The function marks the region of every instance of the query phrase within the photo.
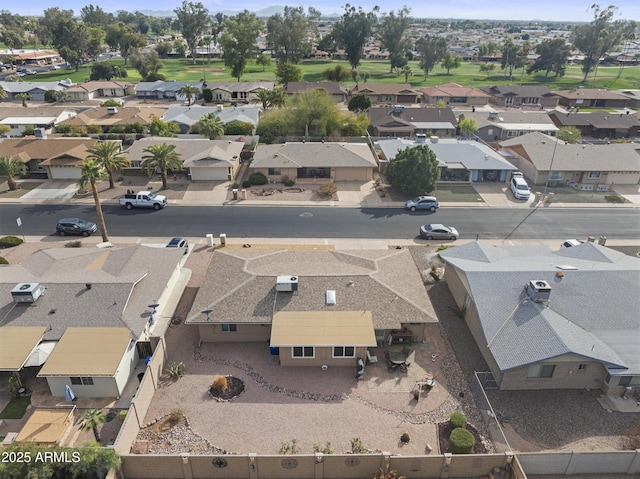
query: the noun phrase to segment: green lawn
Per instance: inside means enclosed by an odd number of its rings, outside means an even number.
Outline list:
[[[24,415],[28,406],[30,405],[30,396],[18,396],[20,397],[11,400],[11,401],[0,414],[0,419],[21,419]]]
[[[441,186],[439,184],[433,194],[437,197],[440,202],[481,202],[482,198],[471,185],[449,185]]]
[[[547,191],[555,193],[553,201],[555,202],[568,203],[610,203],[604,198],[613,192],[584,191],[580,191],[570,187],[560,186],[562,187],[549,187]],[[532,193],[543,192],[544,190],[544,186],[533,185],[531,188]]]
[[[479,71],[480,63],[464,63],[460,68],[452,70],[449,76],[441,67],[436,67],[426,80],[417,62],[409,62],[414,74],[407,79],[414,88],[420,88],[438,85],[449,82],[455,82],[465,86],[479,87],[509,83],[500,69],[487,75]],[[235,81],[220,59],[213,59],[209,62],[205,59],[197,59],[195,66],[192,60],[186,59],[162,59],[163,67],[160,71],[169,80],[197,82],[205,78],[209,82]],[[597,81],[593,83],[593,74],[583,86],[612,89],[640,89],[640,66],[624,68],[618,80],[619,67],[599,66]],[[579,66],[568,66],[564,77],[556,78],[552,76],[545,80],[544,75],[522,75],[522,71],[515,71],[511,84],[546,84],[551,90],[570,89],[580,86],[583,76]],[[404,83],[406,77],[389,72],[389,63],[384,61],[363,61],[357,70],[362,77],[369,72],[368,83]],[[350,69],[349,64],[345,61],[325,61],[309,60],[301,63],[304,81],[323,81],[322,72],[337,65]],[[66,70],[38,73],[38,81],[53,81],[68,78],[76,82],[84,82],[89,78],[90,64],[84,64],[78,72]],[[263,71],[263,67],[250,62],[241,81],[275,81],[275,61]],[[141,80],[139,72],[127,67],[127,80],[136,82]],[[111,62],[124,68],[124,60],[118,59]],[[341,83],[346,87],[352,87],[355,83],[351,80]]]

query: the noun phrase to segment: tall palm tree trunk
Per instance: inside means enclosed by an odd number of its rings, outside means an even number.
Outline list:
[[[94,425],[92,428],[92,429],[96,442],[101,443],[99,433],[97,428],[98,427]]]
[[[98,194],[97,186],[95,182],[91,182],[91,186],[95,204],[96,207],[96,211],[98,219],[98,224],[100,229],[103,242],[108,242],[109,240],[105,222]],[[93,432],[97,434],[97,430]]]
[[[168,188],[167,181],[167,171],[166,169],[162,169],[161,172],[161,177],[163,186],[163,190],[167,189]]]
[[[113,176],[113,174],[111,170],[107,170],[108,177],[109,181],[109,189],[114,189],[115,187]]]

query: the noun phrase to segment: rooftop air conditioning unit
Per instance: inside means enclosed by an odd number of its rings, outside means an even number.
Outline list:
[[[420,134],[416,134],[416,141],[414,142],[422,144],[426,143],[426,134],[422,133],[418,133]]]
[[[219,111],[223,111],[224,106],[222,105],[224,104],[217,104],[216,106],[216,110]]]
[[[393,109],[393,113],[395,114],[399,114],[403,112],[404,108],[404,106],[402,105],[394,105]]]
[[[107,113],[111,115],[114,114],[116,114],[118,111],[117,107],[107,107]]]
[[[298,277],[289,275],[278,275],[277,278],[276,287],[276,291],[281,292],[292,292],[298,290]]]
[[[47,137],[46,130],[43,128],[35,128],[34,131],[34,135],[36,139],[47,139]]]
[[[11,290],[11,294],[15,302],[20,303],[33,303],[43,294],[45,290],[45,286],[39,283],[19,283]]]
[[[549,301],[550,297],[551,290],[551,286],[546,281],[542,280],[532,280],[524,287],[529,297],[535,302],[544,302]]]

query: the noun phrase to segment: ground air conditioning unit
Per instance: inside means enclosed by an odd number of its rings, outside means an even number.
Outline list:
[[[276,291],[281,292],[292,292],[298,290],[298,277],[289,275],[278,275],[277,278],[276,287]]]
[[[22,303],[33,303],[43,294],[45,290],[45,286],[39,283],[19,283],[12,289],[11,294],[15,302]]]
[[[551,286],[546,281],[542,280],[532,280],[525,286],[528,296],[535,302],[544,302],[549,301],[550,297],[551,290]]]

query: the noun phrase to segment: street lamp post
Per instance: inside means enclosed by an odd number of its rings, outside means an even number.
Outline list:
[[[555,142],[549,167],[542,197],[543,202],[547,193],[548,187],[550,180],[550,175],[552,171],[554,161],[558,144],[561,140],[560,140],[556,137],[554,137]],[[573,132],[569,131],[565,132],[570,135],[573,135]]]

